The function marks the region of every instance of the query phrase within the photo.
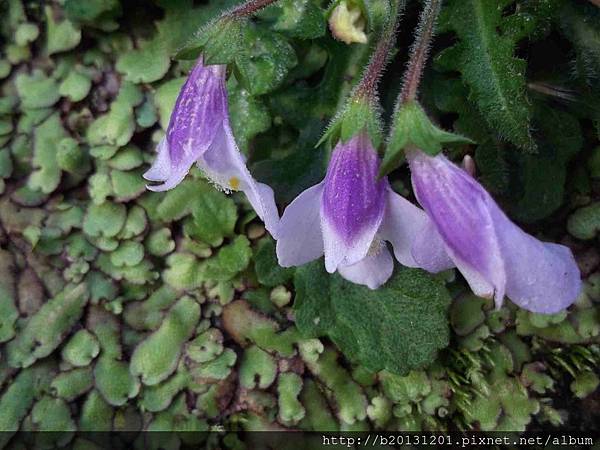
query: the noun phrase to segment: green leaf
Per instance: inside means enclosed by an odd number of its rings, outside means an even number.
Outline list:
[[[56,82],[52,78],[48,77],[40,70],[34,70],[31,75],[21,73],[16,78],[15,83],[21,102],[22,108],[45,108],[53,105],[59,100],[60,96]]]
[[[91,80],[90,76],[75,69],[75,70],[70,71],[66,78],[64,79],[59,87],[59,92],[61,96],[68,97],[71,101],[76,102],[83,100],[88,94],[91,88]]]
[[[503,18],[503,9],[512,4],[514,0],[502,0],[498,2],[492,2],[485,0],[451,0],[445,3],[440,17],[441,31],[456,31],[459,40],[457,44],[437,55],[438,66],[446,70],[460,71],[464,83],[470,88],[470,97],[483,115],[489,126],[497,132],[499,136],[524,150],[532,150],[536,147],[531,134],[531,110],[526,94],[526,62],[515,56],[516,46],[520,40],[533,30],[536,22],[531,15],[519,12]]]
[[[32,172],[28,181],[28,186],[33,190],[40,191],[44,193],[51,193],[58,187],[61,177],[61,171],[57,159],[57,155],[59,151],[59,144],[65,138],[66,133],[62,125],[59,113],[55,113],[36,128],[34,136],[34,149],[33,166],[37,169]]]
[[[208,261],[206,267],[205,275],[207,279],[211,279],[219,281],[228,281],[248,266],[252,253],[248,240],[244,235],[235,237],[232,243],[222,248],[216,256]]]
[[[81,40],[81,30],[68,19],[58,22],[54,20],[52,8],[48,6],[45,8],[47,28],[47,51],[49,55],[73,49],[78,45]]]
[[[95,237],[114,237],[120,232],[124,225],[126,220],[126,207],[123,205],[107,202],[98,205],[94,204],[90,204],[85,215],[83,225],[83,230],[88,236]]]
[[[137,169],[139,170],[128,171],[128,172],[117,170],[112,170],[110,175],[115,199],[120,202],[132,200],[142,194],[145,190],[146,181],[143,179],[142,175],[144,171]]]
[[[9,365],[13,367],[27,367],[31,365],[38,359],[46,357],[59,346],[67,334],[82,315],[89,297],[85,284],[74,286],[68,286],[62,293],[45,303],[29,320],[24,327],[6,347],[6,354]]]
[[[212,64],[226,64],[233,61],[236,55],[243,47],[243,32],[248,20],[243,18],[219,17],[227,8],[239,2],[235,0],[225,0],[204,8],[205,13],[204,20],[195,24],[195,31],[190,39],[188,36],[193,33],[188,33],[186,37],[187,41],[182,42],[176,49],[175,59],[196,59],[202,51],[205,62]]]
[[[132,106],[125,101],[117,101],[112,102],[110,111],[96,119],[88,128],[86,137],[91,145],[96,146],[106,145],[123,146],[127,144],[131,139],[135,130],[135,121],[134,112]]]
[[[130,368],[131,375],[138,376],[145,385],[155,385],[166,379],[176,368],[183,345],[192,335],[200,315],[200,306],[190,297],[183,297],[170,310],[159,328],[138,345],[131,357]]]
[[[517,159],[517,165],[516,170],[520,178],[522,189],[521,194],[516,202],[512,206],[512,213],[516,219],[526,222],[532,222],[543,219],[557,210],[563,203],[565,199],[565,185],[567,173],[567,165],[574,155],[581,150],[583,143],[582,131],[578,120],[571,115],[558,109],[541,106],[535,108],[534,123],[540,135],[538,150],[535,154],[518,154]]]
[[[214,13],[214,7],[198,7],[194,8],[192,0],[172,0],[160,2],[159,6],[165,10],[165,18],[156,23],[156,31],[151,39],[141,41],[138,48],[124,53],[118,57],[116,69],[125,74],[127,80],[135,82],[152,82],[161,79],[167,72],[171,65],[170,56],[183,45],[186,39]],[[225,33],[224,37],[227,39],[227,46],[232,47],[238,46],[240,41],[232,37],[235,35]],[[220,32],[224,32],[223,28],[216,27]]]
[[[283,284],[292,278],[294,270],[290,268],[284,268],[279,266],[275,252],[275,244],[273,240],[269,238],[265,238],[259,245],[254,258],[255,269],[259,282],[263,285],[271,287]]]
[[[35,41],[39,35],[39,30],[38,26],[32,23],[21,23],[16,31],[14,39],[17,45],[22,46],[26,46],[30,43]]]
[[[238,84],[232,86],[228,86],[228,91],[230,118],[231,123],[238,145],[243,152],[247,152],[250,141],[258,134],[268,130],[271,126],[271,117],[267,108],[262,100],[252,95]]]
[[[404,375],[413,369],[423,367],[434,361],[438,351],[448,345],[449,336],[447,311],[451,297],[444,287],[422,271],[413,269],[401,269],[381,288],[374,290],[348,282],[336,275],[332,277],[326,274],[320,261],[298,268],[295,275],[296,295],[294,307],[296,314],[296,323],[301,332],[310,336],[329,336],[347,357],[373,371],[385,369],[394,373]]]
[[[141,49],[122,54],[119,57],[116,64],[116,69],[120,72],[124,74],[127,80],[135,83],[139,83],[143,82],[147,83],[159,80],[166,74],[170,66],[170,59],[168,50],[160,40],[155,39],[143,44]]]
[[[244,40],[245,50],[235,58],[236,68],[236,77],[248,90],[252,95],[262,95],[272,91],[281,85],[290,69],[297,65],[297,59],[295,50],[282,35],[272,32],[261,27],[249,25],[245,31]],[[229,43],[232,36],[228,36]]]
[[[324,35],[326,31],[326,21],[324,12],[317,0],[283,0],[278,2],[271,8],[276,16],[272,26],[274,30],[281,32],[292,37],[303,39],[313,39],[318,38]]]
[[[577,210],[569,217],[567,224],[567,228],[570,234],[578,239],[585,240],[594,239],[600,230],[600,202],[596,202]]]
[[[237,218],[237,208],[233,200],[207,183],[203,183],[200,190],[195,191],[193,203],[191,207],[192,216],[185,226],[185,230],[188,235],[193,238],[198,239],[212,246],[217,246],[221,244],[224,237],[232,236]]]
[[[119,0],[89,0],[85,1],[77,0],[65,0],[64,8],[66,16],[71,20],[77,21],[92,22],[102,18],[102,16],[115,16],[120,12],[121,8]]]

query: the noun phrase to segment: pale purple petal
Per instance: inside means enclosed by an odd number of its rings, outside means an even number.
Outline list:
[[[455,264],[448,254],[446,247],[433,222],[428,219],[426,225],[417,233],[413,237],[411,248],[411,254],[417,266],[432,273],[437,273],[455,267]]]
[[[197,161],[198,165],[210,180],[226,191],[239,190],[245,193],[250,203],[269,231],[275,233],[279,218],[273,191],[269,186],[256,182],[247,169],[244,158],[239,151],[227,119],[215,137],[209,148]]]
[[[165,138],[159,145],[157,159],[144,177],[151,181],[161,182],[164,184],[147,187],[155,191],[162,191],[170,189],[177,185],[185,176],[193,164],[209,147],[227,117],[227,96],[225,84],[225,66],[204,66],[201,57],[188,77],[178,96],[170,119]]]
[[[522,307],[531,311],[544,313],[555,312],[565,308],[575,300],[580,290],[581,283],[578,269],[569,250],[561,246],[543,243],[524,232],[507,218],[484,188],[468,174],[441,155],[430,157],[421,152],[410,152],[409,157],[414,189],[418,199],[434,223],[445,244],[449,255],[477,295],[488,297],[495,296],[497,307],[501,305],[505,294]]]
[[[371,289],[376,289],[385,283],[392,275],[394,267],[394,263],[391,254],[382,241],[375,254],[368,254],[366,257],[350,266],[342,266],[338,267],[338,271],[341,276],[347,280],[357,284],[365,285]]]
[[[322,256],[324,251],[321,226],[320,208],[324,182],[322,182],[301,193],[286,209],[279,223],[276,233],[277,238],[276,251],[279,264],[283,267],[300,266]]]
[[[385,209],[387,180],[377,180],[379,165],[379,159],[368,137],[364,132],[344,143],[340,142],[334,150],[329,164],[324,187],[321,209],[322,227],[323,232],[326,270],[333,272],[341,265],[346,266],[356,263],[365,257],[381,224]]]
[[[425,212],[404,198],[388,188],[385,215],[379,231],[379,236],[392,244],[396,259],[403,265],[409,267],[422,267],[432,272],[438,272],[454,266],[446,252],[444,244]],[[414,242],[418,239],[425,241],[419,248],[420,259],[414,259]],[[426,250],[426,258],[422,258]]]
[[[515,303],[525,309],[536,312],[549,314],[558,312],[568,307],[579,296],[581,289],[580,273],[571,251],[566,246],[550,243],[544,243],[525,233],[515,225],[498,209],[494,214],[496,230],[502,249],[507,275],[506,294]]]
[[[168,144],[165,137],[160,142],[157,148],[157,156],[150,169],[143,174],[144,178],[150,181],[160,181],[161,184],[145,186],[150,190],[155,191],[165,191],[174,187],[184,179],[195,160],[192,160],[187,164],[174,165],[171,160]]]

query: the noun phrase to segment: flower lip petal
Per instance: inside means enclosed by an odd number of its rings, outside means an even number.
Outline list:
[[[495,298],[497,307],[501,306],[505,294],[516,304],[527,310],[540,313],[555,313],[565,308],[575,301],[581,290],[581,283],[579,270],[569,249],[560,245],[542,242],[523,231],[505,215],[485,189],[470,176],[441,155],[431,157],[420,152],[412,152],[408,155],[415,193],[442,237],[449,255],[477,295]]]
[[[163,181],[168,179],[172,172],[172,166],[168,144],[165,137],[163,137],[157,147],[157,156],[150,168],[142,175],[147,181]]]
[[[262,183],[258,183],[251,175],[246,166],[245,161],[236,144],[228,119],[226,119],[211,145],[198,160],[197,164],[209,179],[225,191],[239,190],[245,193],[250,203],[269,231],[275,234],[279,220],[279,216],[275,202],[273,190],[268,186]]]
[[[143,174],[143,177],[149,181],[156,182],[160,184],[151,184],[145,186],[149,191],[159,192],[166,191],[175,187],[183,180],[188,173],[194,161],[186,162],[174,165],[170,159],[170,154],[167,141],[164,137],[159,144],[158,149],[158,154],[156,159],[148,171]]]
[[[571,251],[565,246],[552,243],[545,243],[524,232],[508,219],[500,209],[495,210],[495,225],[500,243],[507,273],[506,294],[511,300],[522,308],[537,313],[550,314],[558,312],[570,306],[578,297],[582,288],[580,273]]]
[[[324,248],[320,224],[320,207],[323,188],[322,182],[304,191],[290,203],[285,210],[277,228],[276,235],[277,242],[276,249],[279,264],[284,267],[299,266],[318,258],[323,255]]]
[[[338,267],[338,271],[343,278],[354,283],[364,285],[374,290],[383,285],[392,275],[394,267],[393,259],[389,251],[383,242],[380,242],[381,247],[374,255],[368,255],[361,260],[349,266],[342,266]]]
[[[455,263],[450,257],[446,246],[432,221],[427,218],[427,224],[418,232],[414,236],[410,250],[411,255],[417,266],[431,273],[438,273],[455,267]]]
[[[447,255],[444,244],[432,223],[425,212],[388,187],[387,194],[387,201],[385,215],[378,236],[392,244],[396,259],[403,265],[409,267],[421,267],[432,272],[437,272],[455,266]],[[414,256],[416,243],[421,243],[416,247],[418,258]]]

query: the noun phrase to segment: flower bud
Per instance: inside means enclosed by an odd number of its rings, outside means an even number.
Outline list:
[[[365,21],[360,8],[349,1],[343,0],[336,5],[331,14],[329,20],[329,26],[332,33],[335,38],[349,45],[353,43],[367,43],[367,37],[365,33]]]

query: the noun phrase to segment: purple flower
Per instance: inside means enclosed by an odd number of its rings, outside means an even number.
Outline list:
[[[418,266],[411,254],[411,239],[427,227],[428,219],[423,211],[392,191],[386,178],[377,180],[380,161],[366,133],[360,133],[345,143],[338,143],[333,152],[326,176],[323,181],[300,194],[285,210],[277,231],[277,254],[280,265],[285,267],[301,265],[325,255],[325,269],[331,273],[337,271],[348,280],[375,289],[387,281],[393,272],[393,260],[384,241],[391,242],[397,260],[404,265],[412,267]],[[431,259],[445,255],[440,238],[430,240],[429,250]]]
[[[265,223],[266,228],[270,231],[274,230],[279,218],[272,189],[266,185],[255,181],[247,169],[244,158],[237,147],[230,125],[227,99],[226,80],[226,66],[222,65],[205,66],[200,58],[182,88],[176,101],[165,136],[157,147],[158,155],[152,166],[143,176],[148,180],[163,183],[147,187],[154,191],[163,191],[173,188],[181,182],[195,162],[208,178],[224,191],[243,191],[258,215]]]
[[[566,246],[541,242],[523,231],[506,216],[482,186],[465,171],[455,165],[442,155],[431,157],[418,150],[413,150],[407,155],[411,170],[413,187],[418,200],[431,219],[432,232],[437,231],[442,238],[449,256],[468,282],[474,293],[481,297],[494,298],[499,308],[505,295],[522,308],[539,313],[555,313],[567,307],[575,301],[581,290],[580,273],[570,250]],[[428,249],[423,250],[423,245],[427,243],[428,236],[426,231],[415,242],[412,253],[418,264],[427,270],[436,271],[440,266],[430,267]]]

